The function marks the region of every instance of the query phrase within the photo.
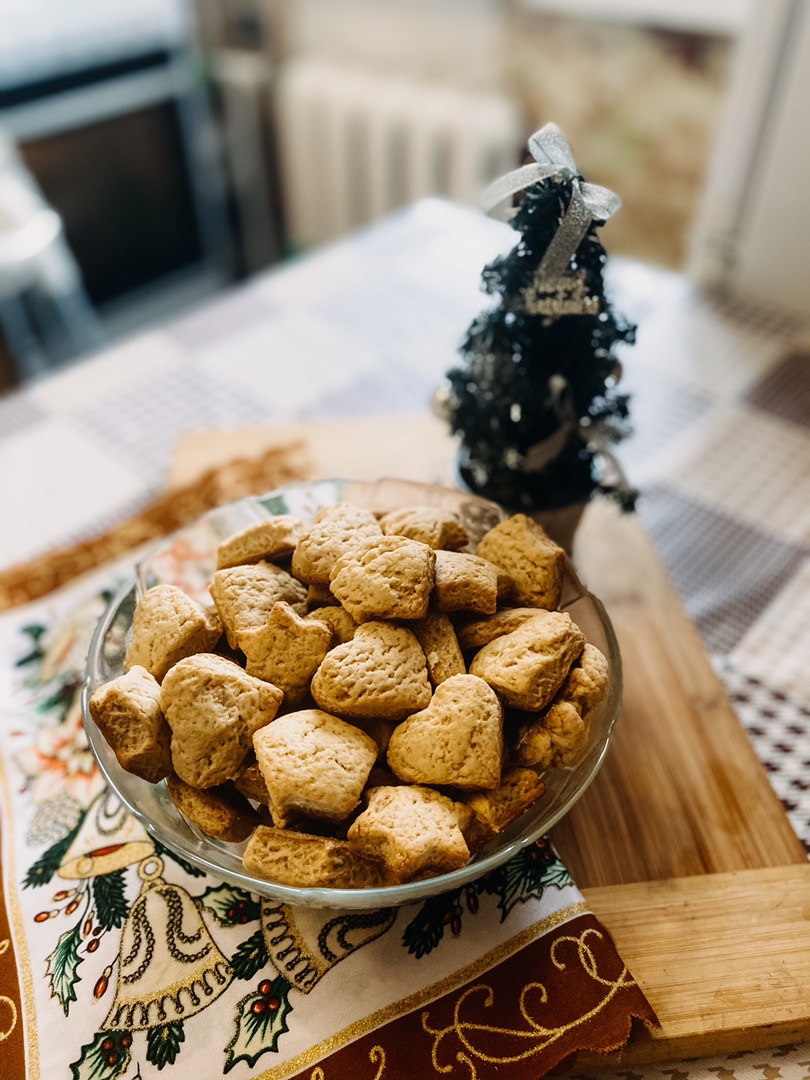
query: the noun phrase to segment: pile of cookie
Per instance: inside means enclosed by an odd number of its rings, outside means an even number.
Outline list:
[[[207,609],[173,585],[158,585],[142,593],[135,609],[123,674],[100,687],[90,696],[89,711],[123,768],[151,783],[164,781],[179,811],[209,837],[245,845],[242,856],[247,871],[270,881],[298,887],[362,888],[417,880],[459,869],[544,795],[543,770],[573,764],[587,743],[590,717],[608,691],[608,661],[559,607],[566,555],[531,518],[519,513],[490,528],[473,551],[467,533],[454,513],[418,505],[379,515],[345,501],[320,511],[309,525],[288,513],[257,523],[220,544]]]

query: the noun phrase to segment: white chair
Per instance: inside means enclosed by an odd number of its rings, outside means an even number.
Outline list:
[[[104,342],[101,326],[85,293],[79,268],[66,241],[60,217],[45,201],[10,140],[0,133],[0,326],[21,381],[26,381],[46,370],[98,348]]]

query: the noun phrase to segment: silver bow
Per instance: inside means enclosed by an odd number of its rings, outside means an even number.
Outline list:
[[[621,207],[622,199],[607,188],[581,181],[570,147],[561,130],[554,123],[549,123],[529,137],[528,146],[534,161],[497,179],[485,190],[482,201],[485,210],[490,211],[506,198],[538,182],[553,176],[572,181],[572,193],[570,202],[557,232],[546,250],[537,272],[540,277],[563,275],[568,268],[572,258],[593,220],[605,221]]]

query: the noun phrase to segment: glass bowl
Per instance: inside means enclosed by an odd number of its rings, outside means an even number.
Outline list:
[[[123,770],[90,715],[86,702],[97,687],[123,673],[127,638],[137,598],[146,589],[158,583],[174,583],[199,600],[210,604],[209,586],[216,564],[216,548],[224,538],[268,516],[286,512],[310,521],[319,509],[339,501],[354,502],[380,513],[408,505],[431,504],[456,511],[474,543],[506,514],[496,505],[478,497],[435,486],[388,479],[372,482],[331,479],[290,484],[262,496],[244,498],[211,511],[165,539],[135,568],[132,576],[115,595],[98,625],[89,650],[83,700],[84,723],[89,745],[110,788],[156,840],[200,869],[251,892],[292,905],[356,910],[398,906],[456,889],[496,869],[525,846],[537,840],[566,814],[593,780],[606,754],[621,702],[621,661],[615,634],[602,604],[581,584],[571,563],[567,563],[561,609],[569,612],[587,639],[605,654],[611,671],[607,699],[592,713],[588,745],[574,766],[545,770],[546,795],[461,869],[423,880],[376,888],[346,889],[289,887],[247,873],[240,858],[245,845],[219,841],[205,835],[180,814],[168,794],[166,783],[151,784]]]

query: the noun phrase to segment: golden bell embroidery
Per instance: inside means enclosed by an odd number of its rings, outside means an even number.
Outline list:
[[[131,909],[121,935],[118,981],[114,1002],[102,1026],[106,1029],[143,1029],[188,1018],[206,1007],[221,995],[234,978],[233,970],[214,942],[192,897],[183,889],[162,879],[163,861],[153,854],[137,868],[143,884],[140,894]]]
[[[300,908],[294,910],[285,904],[268,901],[263,903],[261,913],[262,929],[269,956],[274,966],[291,984],[304,993],[309,993],[325,974],[339,962],[388,931],[396,920],[397,910],[390,908],[370,912],[337,914],[325,922],[320,910]]]
[[[154,844],[143,827],[125,808],[115,795],[105,788],[95,799],[88,809],[82,824],[70,845],[57,872],[60,877],[73,880],[92,878],[119,870],[142,861],[154,852]]]

